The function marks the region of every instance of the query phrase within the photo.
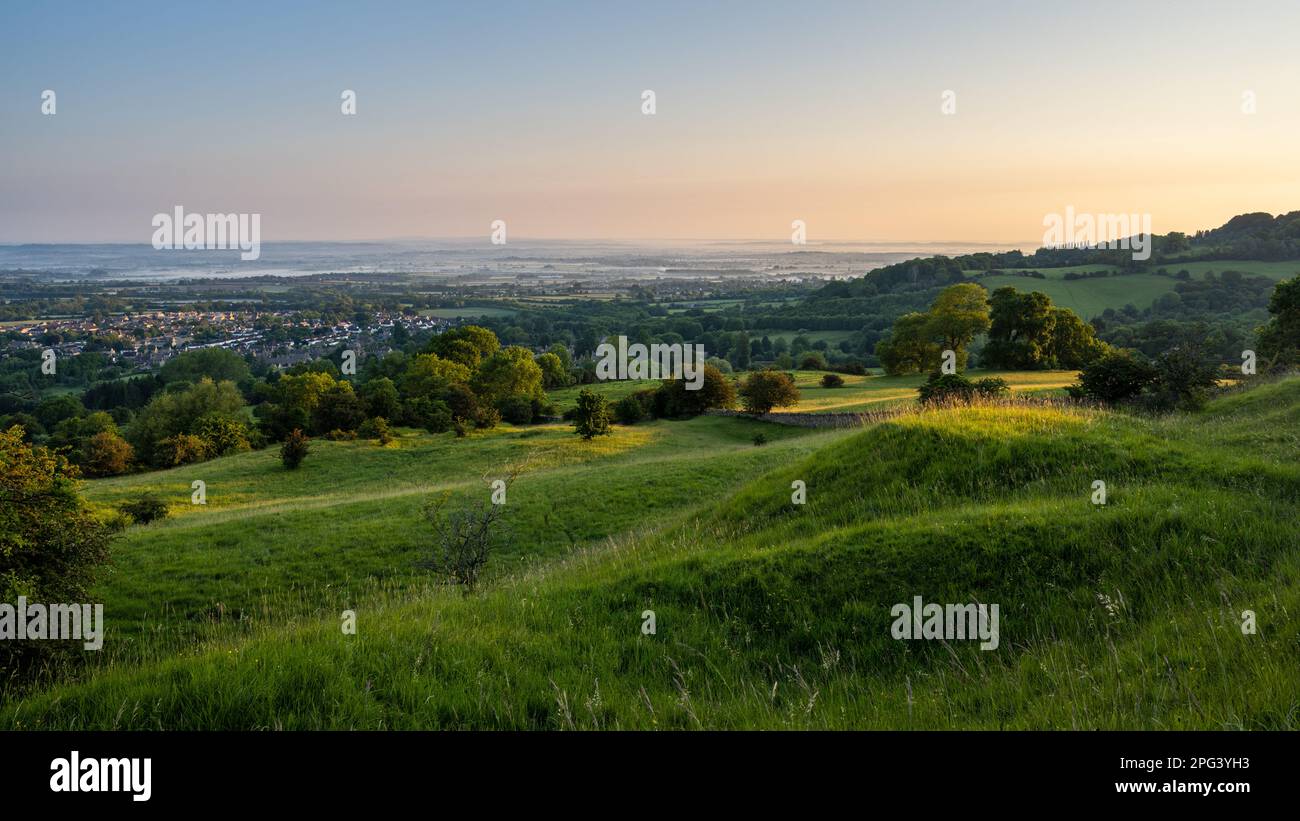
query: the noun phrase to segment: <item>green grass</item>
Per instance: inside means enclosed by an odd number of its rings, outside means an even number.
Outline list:
[[[1056,305],[1069,308],[1087,320],[1099,315],[1107,308],[1121,309],[1129,303],[1140,309],[1148,307],[1163,294],[1174,290],[1177,280],[1169,277],[1152,274],[1133,274],[1129,275],[1080,279],[1067,281],[1062,279],[1040,279],[1006,275],[982,278],[978,281],[991,292],[997,288],[1009,286],[1024,292],[1039,291],[1049,296]]]
[[[110,651],[82,677],[3,704],[0,725],[13,728],[1197,728],[1296,729],[1300,722],[1300,550],[1300,378],[1217,399],[1204,412],[1153,419],[1056,404],[1005,403],[914,411],[865,428],[814,434],[727,417],[638,426],[586,446],[561,430],[495,432],[475,441],[410,435],[391,451],[357,443],[325,443],[308,460],[323,476],[289,476],[262,453],[208,463],[210,507],[134,531],[118,549],[120,571],[104,583],[111,642],[121,643],[130,622],[173,603],[166,625],[210,602],[216,582],[251,611],[239,624],[205,622],[193,636],[142,631],[137,654]],[[427,459],[434,482],[483,493],[477,474],[513,444],[542,451],[510,493],[520,537],[487,587],[469,599],[403,572],[419,522],[399,491],[419,485]],[[999,603],[1001,647],[984,653],[971,642],[897,641],[890,637],[890,607],[918,595],[927,601]],[[95,483],[90,494],[104,503],[157,476]],[[341,634],[338,611],[345,604],[358,612],[358,635]],[[1239,614],[1249,608],[1258,616],[1259,634],[1242,635]],[[1089,502],[1095,479],[1109,486],[1106,506]],[[790,504],[795,480],[807,483],[807,505]],[[641,632],[644,610],[656,615],[656,634]],[[279,532],[267,529],[287,515],[303,517]],[[761,448],[748,443],[757,429],[774,441]],[[223,508],[217,489],[243,498]],[[557,534],[586,527],[576,540]]]
[[[1083,265],[1033,268],[1025,270],[1033,270],[1043,274],[1047,279],[1062,280],[1067,273],[1084,273],[1102,270],[1111,271],[1115,270],[1115,266],[1100,264],[1087,264]],[[968,277],[984,273],[979,270],[968,270],[964,272]]]
[[[1199,279],[1206,271],[1214,271],[1217,275],[1230,270],[1252,275],[1267,277],[1276,280],[1290,279],[1300,274],[1300,262],[1292,261],[1271,262],[1267,261],[1252,261],[1222,260],[1221,261],[1185,262],[1171,261],[1161,266],[1173,274],[1186,269],[1192,277]]]
[[[448,319],[486,317],[507,317],[515,315],[517,311],[513,309],[495,307],[473,306],[468,306],[460,308],[444,308],[422,309],[419,315]]]
[[[913,403],[917,398],[917,388],[927,380],[927,375],[889,376],[859,376],[840,374],[846,384],[837,388],[825,388],[820,385],[824,371],[796,371],[794,378],[802,396],[797,406],[777,409],[776,412],[860,412]],[[1050,371],[1020,372],[971,370],[965,374],[972,379],[996,377],[1006,380],[1013,394],[1061,394],[1066,386],[1077,383],[1077,371]]]

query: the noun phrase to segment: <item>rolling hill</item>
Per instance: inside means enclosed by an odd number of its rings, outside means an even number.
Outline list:
[[[620,428],[607,440],[584,444],[561,427],[500,431],[469,440],[408,434],[390,449],[362,443],[321,443],[298,475],[285,475],[268,452],[247,454],[172,472],[94,483],[89,495],[104,504],[153,485],[178,500],[175,518],[131,530],[103,587],[112,645],[82,679],[9,702],[0,723],[11,728],[1089,728],[1297,728],[1296,634],[1300,627],[1300,377],[1217,398],[1203,413],[1151,419],[1040,401],[915,411],[859,430],[811,433],[728,417]],[[533,464],[510,491],[511,540],[486,588],[470,598],[439,587],[412,566],[422,544],[418,505],[429,492],[485,493],[484,475],[529,452]],[[901,642],[890,637],[891,607],[916,596],[932,602],[995,602],[1001,607],[1001,645],[983,652],[969,642]],[[189,481],[204,474],[210,504],[188,506]],[[344,608],[357,611],[357,635],[343,635],[338,617]],[[790,503],[794,480],[807,483],[807,505]],[[1096,480],[1108,483],[1106,505],[1089,500]],[[1258,617],[1257,634],[1240,629],[1245,609]],[[774,440],[761,448],[748,442],[757,429]],[[642,632],[646,611],[654,611],[655,633]]]

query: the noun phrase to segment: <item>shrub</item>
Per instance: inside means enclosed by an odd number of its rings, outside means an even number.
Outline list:
[[[453,421],[453,427],[456,438],[463,438],[467,436],[468,430],[464,420],[458,418]]]
[[[329,441],[351,441],[356,439],[357,435],[356,431],[350,430],[342,430],[337,428],[327,432],[323,437]]]
[[[475,427],[481,429],[491,429],[496,427],[501,421],[501,414],[496,408],[489,406],[480,408],[477,417],[474,421]]]
[[[827,373],[822,377],[821,382],[822,387],[827,388],[837,388],[844,385],[844,379],[837,374],[831,373]]]
[[[14,603],[21,594],[36,602],[88,602],[98,568],[107,561],[111,529],[90,513],[80,495],[77,469],[62,456],[41,447],[32,447],[22,441],[23,428],[16,426],[0,432],[0,602]],[[64,650],[63,642],[0,641],[0,679],[38,664],[54,652]],[[81,644],[77,643],[74,650],[80,654]]]
[[[497,406],[503,420],[513,425],[530,424],[533,420],[533,401],[527,397],[518,395],[511,395],[501,400]],[[545,356],[550,356],[558,361],[558,357],[550,353]]]
[[[649,416],[649,411],[638,394],[631,394],[621,399],[614,407],[614,416],[616,421],[622,424],[631,425],[643,420]]]
[[[88,476],[99,477],[119,475],[127,471],[133,455],[133,447],[115,433],[110,431],[103,431],[90,437],[83,449],[82,468]]]
[[[382,417],[375,417],[364,422],[358,430],[358,435],[364,438],[377,440],[381,446],[391,443],[394,439],[386,419]]]
[[[118,505],[118,510],[131,518],[131,520],[139,524],[147,524],[153,521],[165,518],[170,514],[166,502],[151,494],[145,494],[133,500]]]
[[[166,438],[157,443],[155,450],[155,459],[160,461],[163,466],[176,466],[198,462],[206,460],[213,456],[212,444],[207,440],[197,436],[186,434],[179,434]]]
[[[1217,383],[1217,367],[1209,362],[1202,349],[1193,345],[1178,345],[1158,356],[1155,363],[1156,378],[1150,388],[1149,404],[1157,410],[1180,409],[1194,410],[1203,406],[1211,391]]]
[[[820,353],[815,352],[811,352],[802,356],[800,360],[799,369],[804,370],[826,370],[828,366],[824,356]]]
[[[667,380],[656,392],[651,403],[646,403],[648,407],[653,407],[653,414],[660,417],[696,416],[712,408],[732,408],[736,402],[736,394],[733,385],[717,368],[706,364],[703,368],[701,385],[698,390],[690,390],[685,380]]]
[[[603,396],[585,388],[580,392],[577,402],[577,412],[574,422],[575,432],[585,440],[589,440],[600,435],[608,435],[610,431],[610,411],[608,402]]]
[[[1129,352],[1112,349],[1084,367],[1079,376],[1080,383],[1074,394],[1111,404],[1134,398],[1155,381],[1158,373],[1153,366]]]
[[[973,388],[976,394],[985,398],[992,398],[1004,395],[1010,393],[1010,387],[1005,380],[997,377],[986,377],[973,381]]]
[[[433,542],[430,557],[420,564],[446,577],[452,583],[461,585],[464,596],[472,594],[490,557],[493,539],[502,522],[505,506],[480,500],[470,507],[448,512],[445,507],[451,493],[445,492],[424,506],[424,514],[433,531]],[[512,484],[518,472],[516,468],[504,481],[507,489]]]
[[[753,436],[752,441],[755,446],[762,446],[767,444],[768,440],[765,434],[760,432]]]
[[[297,469],[308,454],[310,449],[309,443],[310,439],[301,429],[294,429],[286,438],[281,448],[280,454],[282,462],[287,469]]]
[[[739,392],[746,412],[753,414],[764,414],[770,412],[773,407],[785,407],[797,404],[800,394],[792,378],[787,374],[773,370],[765,370],[751,373],[744,382]]]
[[[925,384],[918,389],[920,403],[957,402],[969,403],[973,397],[976,389],[974,383],[959,374],[942,374],[932,373]]]

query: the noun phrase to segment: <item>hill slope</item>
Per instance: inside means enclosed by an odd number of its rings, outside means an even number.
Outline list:
[[[1300,627],[1300,435],[1300,378],[1217,399],[1204,413],[1153,420],[1067,407],[1009,405],[917,412],[854,433],[790,439],[765,473],[733,463],[757,478],[719,499],[702,482],[692,516],[659,520],[652,491],[633,493],[647,466],[629,463],[627,475],[603,475],[595,462],[565,477],[579,497],[597,499],[619,481],[623,504],[648,504],[643,527],[516,570],[470,600],[415,583],[376,590],[357,602],[358,634],[342,635],[336,615],[317,613],[209,639],[176,658],[105,664],[83,683],[62,686],[4,708],[4,726],[147,728],[953,727],[1296,728],[1297,632]],[[985,653],[972,642],[900,641],[890,638],[891,607],[918,595],[928,602],[1000,604],[1000,647]],[[1254,610],[1260,630],[1248,636],[1240,628],[1242,610]],[[791,505],[792,481],[807,483],[807,505]],[[1108,483],[1106,506],[1089,501],[1096,479]],[[655,613],[655,634],[641,631],[646,609]]]

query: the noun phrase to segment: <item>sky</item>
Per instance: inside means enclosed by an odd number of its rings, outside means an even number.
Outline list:
[[[810,245],[822,241],[955,241],[1020,243],[1041,240],[1045,215],[1064,212],[1150,214],[1155,233],[1216,227],[1238,212],[1300,210],[1300,2],[1105,2],[586,2],[28,3],[0,3],[0,242],[150,242],[154,213],[260,213],[263,241],[489,236],[493,220],[505,220],[511,237],[571,239],[788,239],[793,220],[803,220]],[[341,113],[343,90],[356,93],[356,115]],[[42,114],[42,92],[55,91],[55,114]],[[645,90],[655,92],[655,113],[642,113]],[[943,113],[946,91],[954,94],[955,113]]]

